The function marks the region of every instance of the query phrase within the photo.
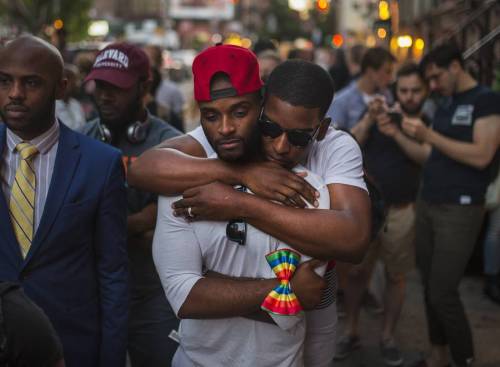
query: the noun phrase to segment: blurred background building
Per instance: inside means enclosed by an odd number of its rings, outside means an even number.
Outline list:
[[[499,39],[500,31],[500,2],[496,0],[262,0],[106,0],[0,0],[0,38],[8,38],[25,31],[44,34],[60,47],[89,47],[118,39],[123,39],[142,44],[154,44],[169,50],[198,50],[206,45],[221,42],[238,44],[250,48],[260,39],[270,39],[282,47],[282,56],[292,49],[327,48],[334,54],[335,49],[361,43],[367,46],[385,45],[397,56],[398,60],[414,59],[418,61],[430,46],[454,38],[465,51],[469,69],[484,82],[489,84],[493,80],[500,53]]]

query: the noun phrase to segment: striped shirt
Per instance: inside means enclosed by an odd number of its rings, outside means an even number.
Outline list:
[[[35,234],[42,216],[51,181],[58,146],[59,130],[59,123],[57,120],[49,130],[28,142],[37,147],[39,152],[33,160],[36,179],[35,206],[34,216],[35,214],[34,232]],[[7,128],[7,132],[6,136],[7,142],[7,147],[2,154],[0,164],[0,180],[7,204],[10,202],[10,193],[21,158],[19,153],[16,149],[16,145],[24,141]]]
[[[335,267],[326,270],[324,278],[327,283],[327,287],[323,292],[322,297],[320,302],[315,309],[323,309],[327,307],[336,302],[337,284],[337,275]]]

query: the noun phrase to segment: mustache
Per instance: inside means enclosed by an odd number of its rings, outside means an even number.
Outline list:
[[[6,105],[5,104],[4,109],[7,110],[18,111],[25,112],[29,111],[29,108],[24,105],[20,103],[10,103]]]
[[[217,140],[216,143],[217,145],[231,143],[236,142],[244,140],[243,139],[239,137],[233,137],[229,138],[225,138]]]

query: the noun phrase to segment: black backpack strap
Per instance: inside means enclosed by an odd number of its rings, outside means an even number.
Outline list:
[[[364,179],[369,193],[371,204],[372,227],[371,230],[371,242],[375,239],[385,224],[386,219],[388,210],[386,203],[380,190],[374,180],[364,171]]]

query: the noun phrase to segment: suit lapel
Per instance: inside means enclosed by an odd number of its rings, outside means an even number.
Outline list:
[[[51,182],[42,217],[27,257],[25,260],[25,265],[34,255],[50,231],[64,201],[80,159],[80,153],[77,135],[63,124],[61,122],[60,127],[60,134],[55,162]]]
[[[10,257],[11,261],[19,266],[22,258],[20,248],[14,234],[9,213],[9,207],[3,191],[2,185],[0,185],[0,243],[3,249],[5,245],[5,254]],[[7,149],[6,138],[6,126],[0,123],[0,160],[4,150]]]

